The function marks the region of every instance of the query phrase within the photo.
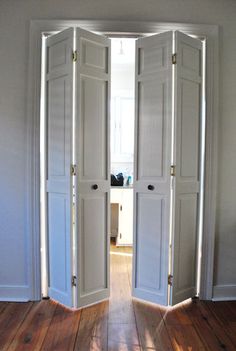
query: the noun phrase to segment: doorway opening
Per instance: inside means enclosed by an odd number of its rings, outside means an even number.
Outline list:
[[[135,107],[135,38],[121,37],[113,37],[111,40],[111,99],[110,122],[110,149],[111,179],[110,200],[111,204],[110,209],[110,269],[111,291],[111,299],[113,299],[113,291],[119,279],[125,291],[131,295],[131,288],[130,283],[132,275],[133,233],[133,183],[134,161],[134,135]],[[123,271],[123,280],[118,277]],[[124,272],[128,273],[124,277]]]
[[[134,125],[134,114],[135,106],[134,101],[134,76],[135,60],[134,39],[126,38],[113,38],[112,49],[117,53],[112,60],[111,85],[111,139],[111,173],[116,176],[114,181],[118,183],[118,186],[112,186],[110,190],[111,194],[111,204],[112,210],[110,234],[113,239],[111,245],[111,254],[114,255],[120,254],[132,256],[132,249],[133,241],[132,230],[130,231],[131,235],[126,234],[128,231],[128,221],[132,227],[133,221],[132,207],[133,191],[132,187],[133,179],[133,173]],[[46,223],[47,219],[47,207],[46,200],[40,202],[45,206],[41,209],[46,213],[41,217],[44,222],[40,227],[45,229],[44,238],[42,241],[42,262],[44,261],[42,272],[46,293],[47,287],[48,268],[46,263],[48,258],[47,249],[47,227]],[[42,122],[42,144],[47,147],[45,140],[45,126]],[[125,61],[125,50],[129,51],[132,47],[133,55],[127,53],[127,58],[128,62]],[[203,128],[204,123],[201,123],[201,135],[203,141],[205,132]],[[43,171],[43,162],[45,162],[45,148],[41,165]],[[42,103],[41,110],[45,111],[45,104],[42,99]],[[204,158],[204,153],[201,142],[201,157]],[[125,251],[120,253],[119,247],[126,247]],[[148,190],[154,190],[154,186],[148,185]],[[128,193],[130,193],[131,202],[126,197]],[[98,185],[92,187],[93,190],[98,190]],[[129,207],[126,217],[124,214],[127,207]],[[133,79],[127,81],[129,74]],[[73,244],[73,250],[76,251],[75,242]],[[42,95],[46,94],[42,86]],[[204,94],[202,90],[201,96],[204,100]],[[152,89],[149,92],[152,100]],[[198,249],[198,256],[200,257],[200,249]],[[152,61],[148,62],[152,68]],[[127,70],[127,65],[131,66]],[[154,211],[151,215],[155,216]],[[203,184],[203,178],[200,183]],[[46,190],[42,188],[43,193]],[[44,62],[43,56],[41,61]],[[114,189],[115,195],[112,194]],[[133,86],[133,91],[130,87]],[[202,207],[199,213],[202,212]],[[203,175],[202,168],[201,175]]]
[[[111,38],[111,104],[110,143],[111,165],[111,174],[117,178],[111,179],[111,240],[117,247],[128,246],[132,249],[133,241],[133,188],[134,148],[134,129],[135,107],[134,97],[135,67],[135,39],[124,37],[122,38]]]

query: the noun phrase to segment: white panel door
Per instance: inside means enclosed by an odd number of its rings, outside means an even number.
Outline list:
[[[47,50],[46,85],[46,112],[47,134],[47,199],[48,255],[49,293],[50,297],[68,306],[72,306],[72,287],[71,283],[72,271],[72,255],[71,251],[72,225],[71,207],[72,203],[71,193],[72,189],[70,170],[72,159],[72,83],[73,71],[72,55],[73,45],[73,29],[71,28],[60,33],[50,37],[46,40]]]
[[[133,296],[155,303],[167,305],[168,301],[168,272],[170,220],[170,176],[171,154],[171,134],[172,100],[172,32],[167,32],[159,35],[138,39],[136,45],[136,97],[136,112],[135,133],[136,137],[135,154],[134,199],[134,229]]]
[[[202,44],[200,40],[192,38],[180,32],[175,32],[175,42],[177,57],[177,63],[174,68],[175,72],[175,104],[174,109],[175,113],[174,134],[174,164],[176,164],[176,176],[174,177],[173,198],[173,223],[172,252],[172,267],[173,283],[170,293],[170,304],[175,304],[196,295],[196,270],[198,219],[199,183],[199,178],[200,174],[199,167],[199,162],[201,110],[201,89],[202,77],[201,70]]]
[[[76,33],[76,43],[78,54],[78,61],[76,66],[77,86],[76,105],[77,103],[76,152],[78,171],[76,190],[77,197],[78,249],[78,307],[95,303],[109,297],[109,243],[110,191],[109,116],[110,82],[110,40],[106,38],[77,28]]]

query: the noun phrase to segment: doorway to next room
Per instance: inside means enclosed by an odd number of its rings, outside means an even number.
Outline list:
[[[70,307],[84,307],[114,296],[117,268],[123,274],[122,265],[127,267],[127,283],[132,291],[131,296],[162,305],[175,304],[195,295],[200,291],[197,282],[199,278],[201,217],[202,211],[201,200],[203,192],[204,128],[204,70],[202,62],[204,54],[201,41],[180,32],[169,32],[138,38],[106,37],[77,28],[69,28],[64,31],[43,38],[42,60],[41,115],[41,220],[42,296],[52,298]],[[179,65],[175,67],[177,54],[173,54],[173,45],[179,54]],[[133,262],[133,279],[130,271]]]
[[[110,132],[110,160],[111,164],[110,215],[110,259],[111,291],[114,284],[113,280],[117,278],[117,274],[122,268],[124,262],[128,262],[129,274],[131,277],[132,264],[133,242],[133,183],[134,161],[134,131],[135,109],[135,38],[122,38],[111,38],[111,89]]]

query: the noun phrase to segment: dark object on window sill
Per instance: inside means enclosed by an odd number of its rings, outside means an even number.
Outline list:
[[[111,175],[111,186],[123,186],[124,182],[124,180],[123,173],[120,173],[116,175],[116,176],[112,174]]]

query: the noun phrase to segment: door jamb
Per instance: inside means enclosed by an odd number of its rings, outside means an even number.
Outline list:
[[[215,237],[216,202],[218,130],[219,102],[218,104],[219,88],[219,28],[217,25],[149,22],[125,21],[95,20],[32,20],[30,23],[30,37],[29,52],[27,104],[27,147],[26,178],[28,186],[26,192],[26,200],[27,210],[26,217],[27,231],[29,242],[30,264],[32,268],[32,274],[30,278],[30,284],[32,288],[31,300],[38,300],[41,298],[40,267],[40,178],[39,174],[40,166],[40,94],[41,72],[41,37],[43,32],[61,31],[69,27],[81,27],[86,30],[97,32],[115,32],[120,34],[135,33],[159,33],[170,30],[179,30],[188,34],[206,38],[207,43],[206,64],[206,79],[207,83],[206,94],[207,107],[206,108],[206,139],[205,162],[205,184],[203,226],[202,253],[201,281],[200,298],[205,299],[212,299]]]

